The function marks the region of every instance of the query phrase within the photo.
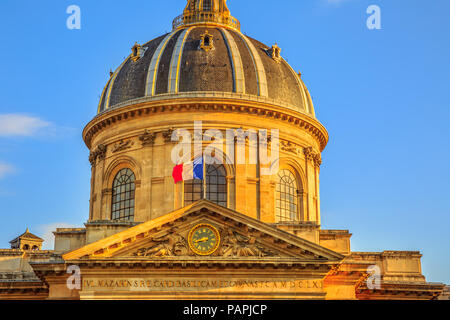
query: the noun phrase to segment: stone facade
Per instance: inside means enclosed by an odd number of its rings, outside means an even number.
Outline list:
[[[347,230],[322,230],[321,225],[320,198],[320,178],[321,154],[329,140],[327,130],[315,117],[311,98],[302,80],[281,57],[281,49],[275,45],[270,48],[241,34],[239,22],[230,15],[224,0],[216,0],[206,14],[196,1],[189,1],[183,16],[174,20],[174,31],[143,45],[135,44],[130,55],[108,81],[99,104],[99,113],[84,129],[83,138],[90,151],[89,160],[92,166],[89,216],[84,228],[55,230],[55,250],[31,252],[20,250],[0,250],[0,299],[230,299],[435,299],[443,293],[444,284],[427,283],[421,271],[421,253],[392,251],[366,253],[351,251],[351,233]],[[200,153],[205,153],[214,142],[214,157],[223,160],[224,206],[211,198],[188,203],[185,182],[174,183],[172,153],[178,142],[173,139],[180,128],[194,137],[200,137]],[[216,247],[203,254],[195,250],[195,244],[211,240],[191,237],[198,226],[209,226],[203,230],[213,230]],[[268,131],[268,139],[254,145],[252,139],[227,138],[229,130],[251,132]],[[262,163],[261,148],[266,146],[271,156],[277,148],[280,154],[269,164]],[[119,184],[117,178],[124,170],[132,174],[128,186]],[[193,153],[187,162],[198,156],[195,143],[184,142]],[[115,199],[121,199],[121,193],[126,194],[125,204],[116,207]],[[275,165],[279,168],[275,173],[262,174]],[[242,156],[244,164],[230,161]],[[203,123],[201,130],[194,121]],[[117,208],[119,219],[112,214]],[[254,162],[252,154],[260,155]],[[290,179],[289,185],[280,179]],[[282,208],[281,202],[290,204]]]

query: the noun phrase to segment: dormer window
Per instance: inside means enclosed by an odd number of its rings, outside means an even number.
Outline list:
[[[281,61],[281,48],[276,44],[274,45],[273,45],[269,52],[271,57],[276,61],[278,62]]]
[[[132,48],[132,52],[131,59],[135,62],[137,61],[144,56],[145,52],[148,49],[143,47],[137,43],[135,43],[135,44]]]
[[[204,41],[204,46],[210,46],[210,37],[209,36],[205,36]]]
[[[214,42],[213,37],[210,33],[209,35],[207,29],[203,35],[201,35],[201,41],[200,48],[207,52],[213,49],[214,47]]]

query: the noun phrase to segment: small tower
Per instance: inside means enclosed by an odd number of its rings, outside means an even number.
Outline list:
[[[27,251],[38,251],[42,249],[42,244],[44,240],[37,236],[29,232],[29,231],[28,227],[25,232],[10,242],[11,246],[11,249],[17,249]]]
[[[219,12],[225,15],[230,15],[230,12],[226,4],[226,0],[188,0],[188,2],[185,8],[184,13],[184,14],[188,13],[197,12]]]
[[[173,21],[173,28],[176,29],[188,26],[201,24],[206,25],[219,25],[237,30],[240,30],[240,23],[236,18],[232,17],[226,3],[226,0],[187,0],[187,4],[182,14]]]

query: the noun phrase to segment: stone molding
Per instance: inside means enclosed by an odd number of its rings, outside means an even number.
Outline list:
[[[317,140],[322,151],[328,142],[328,134],[325,128],[319,121],[304,113],[288,109],[284,107],[252,100],[224,100],[213,96],[207,100],[200,95],[193,95],[191,99],[187,94],[186,99],[182,99],[177,95],[161,95],[156,98],[150,97],[132,100],[117,106],[97,115],[84,129],[83,136],[86,144],[90,149],[93,137],[99,132],[108,127],[124,120],[147,116],[157,113],[176,112],[215,112],[220,111],[222,112],[243,113],[270,118],[290,123],[308,132]],[[232,93],[231,96],[241,96]],[[224,93],[223,96],[229,95]]]

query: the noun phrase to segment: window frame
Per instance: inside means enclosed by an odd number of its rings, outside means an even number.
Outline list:
[[[300,190],[299,186],[301,185],[296,173],[292,170],[287,168],[283,168],[278,171],[276,178],[275,193],[275,207],[274,214],[276,223],[296,223],[300,221],[300,211],[301,207]]]
[[[131,168],[126,167],[121,169],[116,173],[112,183],[111,208],[111,215],[110,217],[112,221],[121,222],[119,221],[129,222],[133,222],[135,217],[136,197],[136,176]],[[119,181],[120,178],[123,181]]]
[[[220,164],[206,164],[206,199],[219,205],[227,208],[229,204],[228,193],[229,193],[228,186],[227,171],[224,165]],[[203,193],[203,180],[188,180],[183,182],[183,201],[185,207],[204,198]]]

